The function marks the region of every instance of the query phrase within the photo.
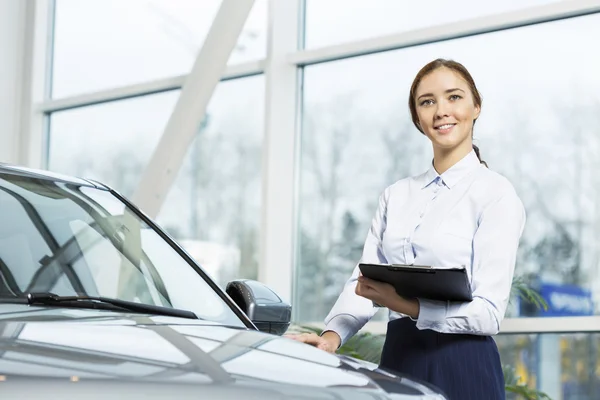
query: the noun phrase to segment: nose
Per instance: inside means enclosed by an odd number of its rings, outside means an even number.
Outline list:
[[[435,116],[436,119],[441,119],[445,117],[448,117],[450,112],[450,106],[444,101],[439,101],[438,103],[437,101],[437,106]]]

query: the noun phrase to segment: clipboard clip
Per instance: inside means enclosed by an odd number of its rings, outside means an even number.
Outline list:
[[[412,272],[431,273],[435,274],[436,270],[432,267],[430,266],[416,265],[409,265],[395,264],[391,264],[387,266],[388,270],[400,270]]]

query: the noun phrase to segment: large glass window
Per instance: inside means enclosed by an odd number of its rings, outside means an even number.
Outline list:
[[[504,175],[513,183],[526,206],[528,217],[517,265],[517,275],[545,290],[548,298],[556,298],[551,315],[600,314],[599,242],[600,220],[600,181],[595,173],[600,146],[599,123],[600,85],[596,72],[600,69],[600,54],[586,51],[594,46],[600,14],[576,18],[306,67],[300,181],[300,214],[296,288],[297,319],[319,321],[326,315],[358,260],[381,191],[396,180],[425,171],[432,157],[429,141],[417,131],[410,120],[407,103],[409,87],[419,68],[437,57],[452,58],[464,64],[472,73],[484,98],[482,114],[475,128],[475,139],[490,167]],[[530,315],[536,313],[514,300],[509,316]]]
[[[595,333],[579,334],[543,334],[521,335],[501,335],[496,338],[502,361],[508,373],[519,379],[520,384],[526,383],[529,387],[542,391],[552,399],[568,399],[589,400],[596,399],[600,389],[600,352],[600,334]],[[509,399],[516,399],[516,396],[508,396]]]
[[[51,114],[49,142],[49,170],[98,180],[111,186],[126,196],[132,195],[141,176],[144,167],[149,160],[178,98],[179,90],[164,93],[72,109]]]
[[[218,91],[212,98],[207,116],[190,148],[174,185],[158,217],[158,222],[170,231],[223,287],[230,280],[236,278],[257,278],[259,250],[258,252],[261,208],[261,169],[264,105],[264,80],[263,75],[221,83]]]
[[[461,0],[450,2],[443,0],[432,0],[425,2],[411,2],[392,0],[374,0],[370,1],[358,0],[306,0],[306,19],[305,47],[312,48],[338,44],[355,40],[366,39],[384,35],[397,33],[467,20],[473,18],[524,9],[529,7],[556,2],[562,0],[511,0],[499,2],[484,2],[473,0]]]
[[[248,78],[220,82],[208,106],[207,116],[201,126],[157,219],[162,226],[169,230],[221,285],[233,278],[255,278],[257,274],[260,208],[262,138],[264,110],[264,80],[261,75]],[[177,100],[178,91],[164,93],[52,113],[49,152],[49,170],[98,180],[111,186],[126,196],[132,196]]]
[[[169,76],[188,73],[207,34],[220,5],[221,0],[180,0],[176,1],[160,0],[56,0],[53,69],[53,97],[60,97],[132,84]],[[264,58],[266,54],[267,0],[257,0],[230,58],[230,64]]]

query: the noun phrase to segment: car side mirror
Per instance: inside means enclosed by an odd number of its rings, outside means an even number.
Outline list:
[[[257,327],[261,331],[277,335],[283,335],[289,327],[291,318],[291,305],[285,302],[271,289],[265,285],[257,281],[243,279],[245,280],[235,280],[228,283],[226,288],[226,292],[232,299]]]

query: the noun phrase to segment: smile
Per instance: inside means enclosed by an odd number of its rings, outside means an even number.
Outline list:
[[[434,129],[441,133],[447,133],[451,131],[452,129],[456,124],[446,124],[435,127],[434,128]]]

